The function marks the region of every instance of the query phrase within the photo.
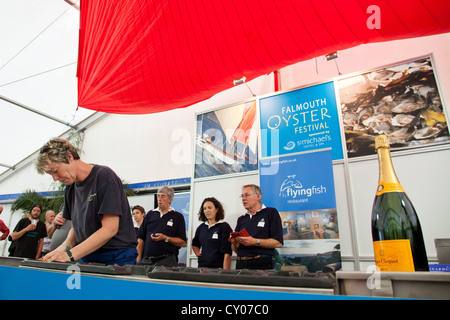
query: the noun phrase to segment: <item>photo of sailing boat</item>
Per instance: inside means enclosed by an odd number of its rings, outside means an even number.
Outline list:
[[[197,178],[236,173],[258,170],[257,143],[256,109],[256,100],[237,105],[197,115],[196,146],[196,151],[194,177]]]

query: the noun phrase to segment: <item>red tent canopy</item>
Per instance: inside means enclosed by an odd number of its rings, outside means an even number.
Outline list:
[[[294,63],[362,44],[431,35],[450,31],[450,1],[446,0],[232,0],[107,0],[101,1],[81,0],[81,11],[78,71],[78,102],[81,107],[109,113],[137,114],[158,112],[191,105],[233,86],[233,81],[244,76],[249,80]]]

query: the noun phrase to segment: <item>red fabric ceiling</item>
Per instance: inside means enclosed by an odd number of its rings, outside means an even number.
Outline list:
[[[159,112],[191,105],[233,86],[233,81],[244,76],[249,80],[294,63],[366,43],[432,35],[450,31],[450,1],[446,0],[234,0],[81,0],[81,11],[78,71],[78,102],[81,107],[109,113],[135,114]],[[380,8],[381,29],[369,29],[366,22],[374,12],[367,9],[374,4]]]

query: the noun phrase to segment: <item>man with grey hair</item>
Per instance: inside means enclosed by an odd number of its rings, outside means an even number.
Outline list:
[[[280,215],[277,209],[265,206],[262,202],[262,192],[259,186],[252,184],[242,186],[242,203],[247,212],[238,218],[235,231],[239,232],[245,229],[249,236],[241,236],[231,239],[232,249],[238,254],[236,266],[236,269],[272,269],[275,249],[283,247],[283,236],[282,225]]]
[[[170,206],[174,196],[174,192],[172,188],[165,186],[158,189],[157,194],[157,198],[158,208],[148,211],[138,231],[138,247],[137,245],[138,256],[137,261],[141,264],[151,264],[171,266],[176,265],[178,260],[179,247],[186,247],[187,241],[185,223],[183,215]]]

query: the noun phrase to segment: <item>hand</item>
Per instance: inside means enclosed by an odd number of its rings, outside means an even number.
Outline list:
[[[247,237],[239,237],[235,238],[239,244],[241,244],[245,246],[256,246],[258,240],[250,236]]]
[[[162,233],[154,233],[156,234],[151,234],[151,236],[152,240],[158,242],[160,241],[164,241],[165,240],[167,236],[166,236]]]
[[[28,225],[25,229],[27,232],[30,231],[32,231],[36,229],[36,225],[35,225],[32,223]]]
[[[58,213],[55,217],[55,218],[53,222],[55,225],[59,225],[59,226],[63,225],[66,221],[66,219],[62,217],[62,212]]]
[[[49,261],[62,262],[69,262],[70,260],[70,259],[67,253],[63,251],[58,251],[60,250],[56,249],[46,254],[42,259],[44,261],[51,262]]]

